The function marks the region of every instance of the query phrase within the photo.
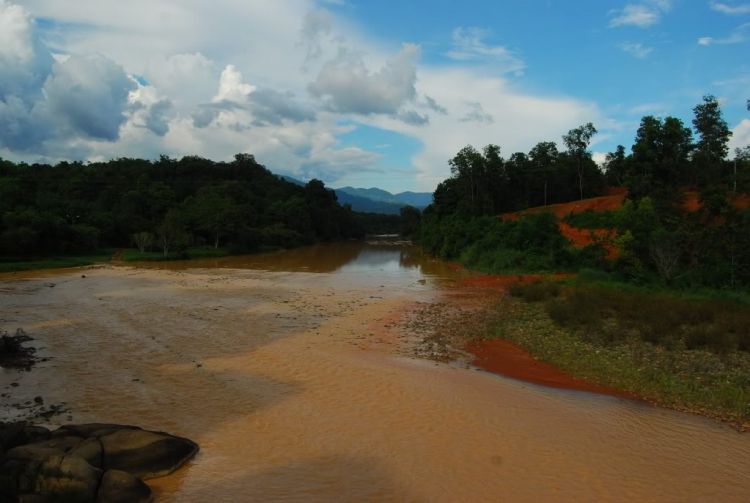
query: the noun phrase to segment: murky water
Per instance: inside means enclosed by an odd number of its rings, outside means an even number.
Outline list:
[[[13,414],[7,404],[43,395],[47,403],[69,402],[74,422],[99,421],[133,423],[190,437],[202,445],[201,454],[187,467],[167,478],[151,481],[160,502],[331,501],[487,501],[524,502],[551,501],[614,501],[745,502],[750,494],[750,437],[702,419],[608,396],[543,388],[467,368],[405,358],[399,350],[410,343],[408,336],[379,328],[411,302],[432,299],[440,289],[449,288],[456,273],[440,262],[427,259],[411,248],[351,243],[259,256],[165,265],[150,270],[123,268],[53,274],[48,278],[0,281],[0,327],[24,327],[53,358],[30,373],[0,375],[4,415]]]

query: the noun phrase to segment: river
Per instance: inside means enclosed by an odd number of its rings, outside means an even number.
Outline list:
[[[20,417],[13,405],[41,395],[47,404],[66,403],[71,412],[51,418],[51,424],[98,422],[128,423],[189,437],[201,444],[201,454],[174,475],[150,481],[159,502],[333,501],[456,502],[602,502],[607,501],[746,502],[750,493],[750,437],[708,420],[625,399],[585,392],[547,388],[491,374],[460,363],[440,363],[408,357],[415,338],[397,328],[399,316],[413,303],[434,301],[457,287],[459,272],[407,245],[344,243],[269,254],[177,263],[9,275],[0,278],[0,328],[24,328],[48,360],[29,372],[0,374],[2,420]]]

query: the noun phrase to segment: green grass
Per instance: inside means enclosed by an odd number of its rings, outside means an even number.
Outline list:
[[[646,278],[641,285],[625,281],[614,274],[603,270],[582,268],[576,276],[568,279],[560,280],[561,284],[571,286],[592,286],[627,292],[651,294],[662,294],[675,298],[699,300],[707,300],[711,299],[736,301],[745,304],[750,304],[750,291],[739,289],[718,289],[692,284],[688,282],[669,286],[664,283],[662,279],[655,274]]]
[[[148,261],[167,261],[197,259],[215,258],[233,255],[228,249],[222,248],[215,249],[211,248],[197,248],[179,252],[171,252],[165,257],[162,251],[148,251],[143,254],[137,249],[127,249],[124,254],[122,260],[127,262]]]
[[[504,305],[505,314],[497,329],[497,335],[517,344],[540,359],[576,376],[631,392],[658,404],[750,426],[750,334],[750,307],[732,300],[720,299],[695,300],[609,287],[572,285],[565,287],[563,294],[557,295],[549,287],[519,287]]]
[[[77,267],[86,266],[110,260],[116,250],[103,250],[95,253],[75,256],[66,256],[38,257],[20,260],[16,258],[0,258],[0,272],[8,272]]]

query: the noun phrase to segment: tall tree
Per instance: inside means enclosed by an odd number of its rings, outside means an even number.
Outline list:
[[[722,175],[722,167],[728,152],[728,144],[732,133],[723,117],[722,111],[718,100],[712,95],[703,96],[703,102],[693,109],[695,115],[693,125],[700,138],[696,146],[696,150],[693,160],[697,166],[703,186],[718,183]]]
[[[610,186],[623,187],[627,168],[627,157],[625,153],[625,147],[621,145],[618,145],[615,151],[606,154],[604,165],[604,167],[607,182]]]
[[[588,150],[591,140],[597,131],[592,122],[571,130],[565,135],[563,135],[563,141],[569,153],[574,160],[576,164],[578,176],[580,198],[582,201],[583,197],[585,163],[586,157],[590,157]]]
[[[549,182],[555,171],[556,164],[559,154],[555,142],[539,142],[529,153],[529,159],[531,163],[532,176],[537,184],[543,185],[543,205],[547,207],[548,201],[547,195]]]

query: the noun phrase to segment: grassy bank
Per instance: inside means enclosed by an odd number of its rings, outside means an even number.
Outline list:
[[[167,261],[212,258],[215,258],[233,255],[228,249],[222,248],[215,249],[211,248],[195,248],[177,252],[170,252],[166,257],[162,251],[147,251],[142,254],[138,249],[126,249],[121,259],[126,262],[149,261]]]
[[[719,419],[748,428],[750,420],[750,306],[734,299],[687,298],[665,292],[657,293],[640,291],[636,289],[577,283],[566,285],[544,282],[536,284],[514,287],[504,303],[502,316],[495,335],[513,342],[540,359],[576,376],[637,394],[654,403]]]
[[[6,258],[0,259],[0,272],[8,272],[64,268],[86,266],[110,260],[115,250],[104,250],[96,253],[76,256],[64,256],[42,257],[25,259],[15,258]]]

